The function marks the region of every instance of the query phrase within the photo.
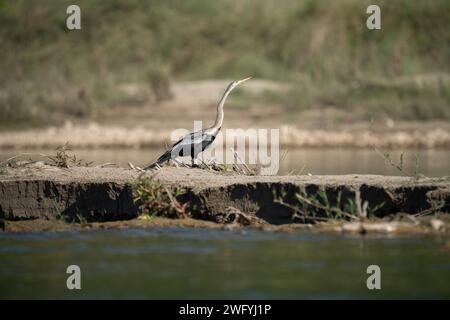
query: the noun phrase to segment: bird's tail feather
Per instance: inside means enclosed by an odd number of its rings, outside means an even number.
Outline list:
[[[154,168],[158,166],[160,166],[166,162],[171,159],[171,150],[168,150],[156,160],[156,161],[149,165],[143,168],[143,170],[153,169]]]

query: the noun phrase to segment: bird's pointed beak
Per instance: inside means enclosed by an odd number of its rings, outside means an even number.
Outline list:
[[[252,78],[253,77],[250,77],[237,81],[238,84],[240,84]]]

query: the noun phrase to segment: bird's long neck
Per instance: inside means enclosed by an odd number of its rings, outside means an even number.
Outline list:
[[[230,86],[225,92],[217,106],[217,113],[215,122],[213,126],[211,127],[217,129],[222,127],[224,117],[224,113],[223,108],[226,100],[228,96],[232,89]]]

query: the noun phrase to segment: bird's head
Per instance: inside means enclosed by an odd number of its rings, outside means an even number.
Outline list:
[[[236,80],[231,83],[230,82],[229,89],[230,91],[236,87],[240,84],[252,78],[250,77],[240,80]]]

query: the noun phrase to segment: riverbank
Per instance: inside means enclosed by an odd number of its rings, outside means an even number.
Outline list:
[[[447,178],[419,178],[365,175],[321,176],[248,176],[227,172],[215,172],[211,170],[166,167],[158,171],[148,180],[143,180],[141,171],[120,168],[81,167],[60,168],[39,163],[14,169],[9,167],[0,175],[0,218],[4,220],[4,229],[8,231],[87,229],[134,227],[174,226],[203,227],[208,228],[253,227],[276,231],[290,231],[313,228],[318,230],[361,233],[370,232],[449,232],[447,215],[450,211],[450,184]],[[162,217],[152,217],[153,206],[173,198],[144,198],[141,193],[154,190],[179,190],[176,204],[185,205],[188,209],[177,217],[183,219],[167,219],[162,211]],[[149,201],[144,207],[151,212],[142,212],[143,205],[135,200],[140,197]],[[302,211],[314,212],[314,216],[303,215]],[[342,217],[335,217],[338,212]]]
[[[190,218],[180,219],[174,219],[155,217],[148,220],[138,218],[127,220],[104,222],[99,222],[69,223],[58,220],[46,220],[38,219],[34,220],[12,221],[4,221],[3,232],[54,232],[77,231],[112,230],[131,229],[148,229],[171,228],[188,228],[220,230],[226,230],[240,232],[244,233],[248,230],[257,230],[266,232],[287,233],[293,233],[305,231],[311,233],[356,234],[372,234],[396,236],[421,235],[450,235],[450,219],[442,216],[438,218],[432,217],[425,219],[420,219],[397,221],[382,220],[378,221],[352,222],[340,222],[313,224],[296,224],[274,225],[266,223],[261,223],[249,226],[245,226],[238,224],[221,224],[209,221],[199,220]]]

